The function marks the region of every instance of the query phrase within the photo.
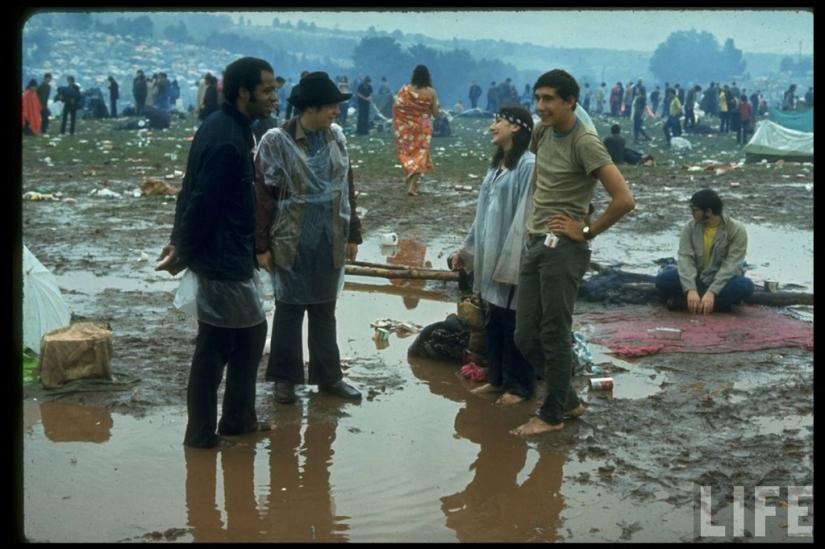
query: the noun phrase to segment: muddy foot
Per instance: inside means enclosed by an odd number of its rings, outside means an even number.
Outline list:
[[[510,434],[523,437],[541,434],[546,432],[562,430],[564,426],[563,422],[556,425],[550,425],[537,417],[533,417],[526,423],[510,431]]]
[[[509,393],[505,393],[496,401],[496,405],[504,406],[508,406],[517,404],[524,401],[524,398],[514,394]]]
[[[573,418],[581,416],[585,411],[584,405],[580,403],[577,407],[571,410],[564,413],[564,416],[567,417]]]
[[[495,393],[499,393],[503,390],[501,387],[495,386],[489,383],[481,386],[473,389],[469,392],[476,394]]]

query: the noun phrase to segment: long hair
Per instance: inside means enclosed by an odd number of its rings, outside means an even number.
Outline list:
[[[529,126],[530,130],[518,124],[519,130],[514,132],[512,136],[512,147],[506,152],[500,145],[496,147],[490,165],[490,169],[496,169],[502,161],[506,168],[510,170],[515,169],[521,157],[528,148],[530,143],[533,124],[533,120],[531,115],[526,109],[516,106],[505,106],[498,109],[498,114],[505,114],[516,118],[524,122]]]
[[[420,88],[427,87],[431,87],[431,77],[430,73],[428,69],[425,65],[417,65],[412,73],[411,84]]]

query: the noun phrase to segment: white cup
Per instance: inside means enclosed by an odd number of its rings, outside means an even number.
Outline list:
[[[396,246],[398,242],[398,237],[396,233],[389,233],[381,235],[380,240],[380,244],[383,246]]]
[[[385,246],[381,245],[380,248],[381,255],[385,257],[395,257],[397,253],[398,249],[396,246]]]

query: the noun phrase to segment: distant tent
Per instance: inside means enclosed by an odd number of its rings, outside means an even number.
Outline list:
[[[773,122],[783,127],[802,132],[813,132],[813,109],[801,110],[794,110],[784,111],[777,109],[770,109],[768,119]]]
[[[758,162],[765,159],[771,162],[781,159],[788,161],[813,161],[813,132],[802,132],[788,128],[768,120],[758,122],[755,133],[743,150],[746,155],[746,162]]]

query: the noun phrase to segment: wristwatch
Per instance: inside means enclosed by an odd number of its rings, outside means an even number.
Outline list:
[[[588,241],[593,239],[594,237],[595,239],[595,235],[596,234],[592,233],[590,226],[588,225],[583,228],[582,232],[584,239],[584,240]]]

